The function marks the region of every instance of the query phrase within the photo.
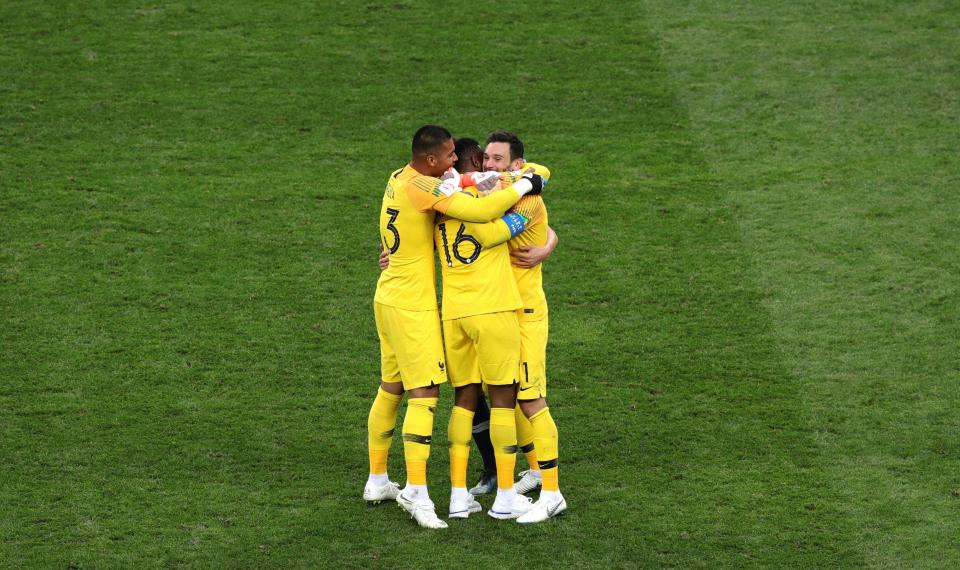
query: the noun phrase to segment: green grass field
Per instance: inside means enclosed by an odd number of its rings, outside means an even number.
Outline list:
[[[960,568],[960,300],[960,201],[960,6],[953,2],[645,2],[431,3],[410,1],[384,3],[5,2],[0,11],[0,566],[13,568],[212,567],[330,568],[575,567]],[[544,267],[551,314],[550,403],[561,433],[561,484],[570,506],[568,517],[530,528],[477,516],[437,533],[422,531],[396,506],[369,507],[359,499],[366,473],[366,413],[380,377],[372,303],[376,277],[376,223],[385,177],[408,160],[410,135],[427,122],[476,138],[503,127],[524,137],[530,157],[554,170],[547,198],[560,246]],[[428,477],[441,513],[448,503],[446,424],[452,391],[443,391]],[[401,443],[396,437],[390,473],[403,479]]]

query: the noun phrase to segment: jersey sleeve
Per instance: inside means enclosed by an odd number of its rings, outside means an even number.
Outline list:
[[[512,236],[510,229],[502,219],[498,219],[491,222],[481,223],[464,223],[465,228],[465,232],[475,237],[484,248],[490,248],[508,241]]]
[[[470,222],[487,222],[500,216],[512,206],[520,197],[517,191],[512,188],[508,188],[504,190],[491,193],[485,197],[479,198],[460,192],[454,194],[437,201],[432,205],[434,209],[451,217]]]
[[[546,210],[544,202],[541,196],[523,196],[510,210],[520,214],[528,219],[530,224],[534,224],[540,222],[544,219]]]
[[[447,197],[441,189],[441,180],[436,178],[425,176],[418,176],[405,185],[404,188],[410,201],[419,212],[426,212],[434,208],[435,204]]]

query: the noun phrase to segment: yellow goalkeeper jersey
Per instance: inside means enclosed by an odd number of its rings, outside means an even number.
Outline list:
[[[541,246],[546,245],[547,239],[548,216],[545,204],[541,196],[524,196],[511,209],[529,219],[525,230],[508,241],[508,247],[510,251],[526,245]],[[515,280],[521,295],[523,304],[523,309],[520,314],[520,320],[540,320],[547,317],[547,303],[545,293],[543,289],[542,264],[537,265],[528,269],[511,266]]]
[[[548,216],[545,203],[540,195],[522,197],[511,209],[529,219],[525,230],[508,241],[508,249],[512,251],[527,245],[540,247],[546,245],[547,239]],[[523,303],[523,309],[520,313],[520,320],[540,320],[546,318],[548,313],[546,297],[543,289],[542,270],[541,263],[536,266],[528,269],[511,266]],[[548,180],[551,173],[545,166],[527,161],[519,171],[502,173],[498,188],[510,185],[525,173],[533,172]]]
[[[438,218],[434,231],[434,242],[440,258],[442,278],[442,320],[448,320],[481,314],[517,310],[522,306],[521,297],[511,271],[509,250],[506,244],[511,234],[507,224],[501,220],[485,223],[470,223],[445,215]],[[463,190],[471,196],[480,195],[474,186]]]
[[[384,193],[379,222],[379,234],[384,250],[389,252],[389,267],[380,274],[374,300],[382,304],[413,311],[436,310],[435,273],[433,235],[436,210],[466,221],[485,222],[500,217],[520,196],[514,189],[491,193],[482,200],[459,192],[447,196],[439,179],[422,175],[408,164],[390,175]]]

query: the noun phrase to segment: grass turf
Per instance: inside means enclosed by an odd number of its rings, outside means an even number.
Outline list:
[[[57,5],[9,3],[0,8],[0,261],[2,458],[0,557],[13,567],[101,566],[448,567],[457,564],[611,567],[956,567],[960,488],[957,441],[956,205],[947,193],[957,177],[957,10],[948,4],[859,3],[823,11],[812,4],[595,3],[588,10],[553,1],[504,9],[457,3],[440,15],[425,4],[151,4],[119,3]],[[561,431],[561,483],[572,509],[564,520],[528,529],[476,516],[444,533],[422,533],[396,507],[369,508],[358,499],[365,472],[365,418],[379,372],[371,306],[375,278],[375,223],[384,177],[406,160],[409,134],[428,121],[477,138],[496,128],[514,129],[555,176],[547,201],[562,244],[545,269],[551,309],[551,405]],[[446,391],[438,415],[429,482],[439,508],[446,506]],[[477,19],[470,28],[442,24],[452,13]],[[403,476],[397,441],[390,471]]]

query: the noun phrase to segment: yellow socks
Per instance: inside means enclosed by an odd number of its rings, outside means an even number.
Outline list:
[[[517,433],[517,443],[519,448],[524,454],[530,469],[538,472],[539,468],[534,442],[535,436],[533,427],[531,423],[524,414],[518,404],[515,409],[515,417]]]
[[[370,474],[386,474],[388,454],[391,446],[392,438],[395,427],[397,411],[403,395],[396,395],[379,388],[368,417],[368,445],[370,469]]]
[[[558,472],[558,430],[548,408],[544,408],[532,416],[530,420],[535,434],[535,444],[538,451],[539,464],[542,475],[542,491],[559,491]]]
[[[407,473],[407,483],[413,485],[426,485],[426,465],[429,457],[432,438],[434,413],[439,398],[409,398],[403,425],[404,452],[406,461]]]
[[[466,488],[467,469],[472,433],[472,424],[474,413],[458,406],[453,406],[448,425],[448,438],[450,446],[450,464],[451,488]]]
[[[517,446],[517,432],[514,408],[492,408],[490,418],[490,436],[494,449],[498,479],[498,488],[504,490],[513,488]]]

